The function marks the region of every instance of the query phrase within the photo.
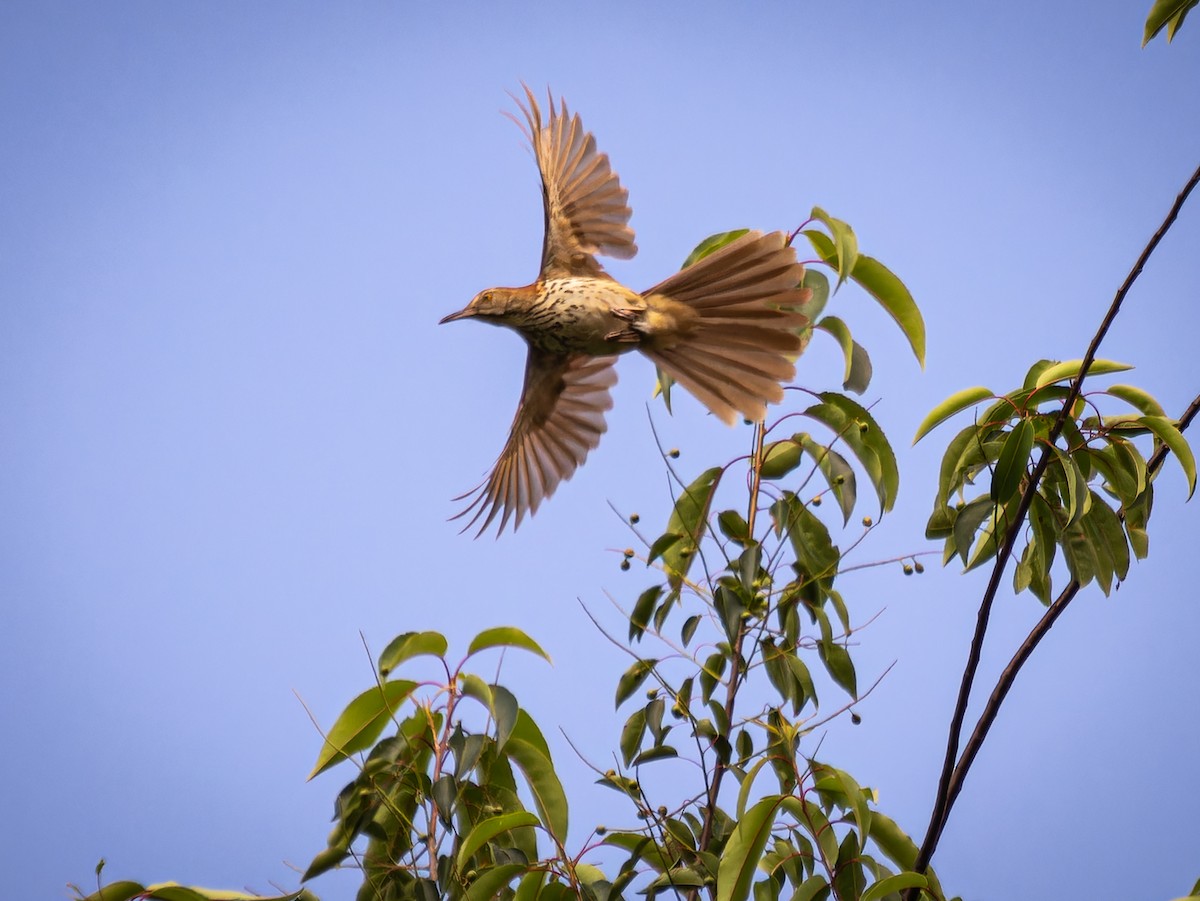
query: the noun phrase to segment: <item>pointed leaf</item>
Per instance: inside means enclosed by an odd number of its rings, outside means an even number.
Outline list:
[[[408,632],[394,638],[379,657],[378,668],[381,676],[385,677],[401,663],[408,659],[419,655],[444,656],[448,647],[446,638],[438,632],[428,631],[424,632]]]
[[[771,480],[777,480],[791,473],[801,462],[803,451],[802,446],[793,439],[785,439],[771,443],[764,448],[762,460],[759,470],[761,478]]]
[[[826,425],[851,449],[871,479],[879,498],[882,512],[888,512],[894,505],[899,484],[899,474],[894,453],[883,431],[866,409],[845,395],[832,392],[824,392],[819,395],[822,402],[806,409],[802,414]]]
[[[1188,500],[1194,494],[1197,479],[1196,462],[1188,442],[1172,420],[1159,416],[1143,416],[1138,420],[1152,431],[1158,439],[1164,443],[1175,456],[1183,469],[1188,485]]]
[[[823,260],[834,267],[838,274],[838,288],[852,274],[858,261],[858,248],[857,239],[851,227],[844,221],[831,216],[819,207],[813,207],[811,217],[826,226],[830,234],[828,238],[820,232],[810,231],[804,232],[821,255]],[[829,249],[823,252],[814,235],[824,239]]]
[[[1039,388],[1061,381],[1074,380],[1082,370],[1083,364],[1082,358],[1053,364],[1041,372],[1036,381],[1035,386]],[[1088,370],[1088,375],[1093,376],[1133,369],[1131,365],[1108,360],[1097,359],[1092,362]]]
[[[639,659],[621,676],[616,691],[615,706],[619,707],[621,703],[633,694],[653,670],[658,661],[654,659]]]
[[[923,369],[925,363],[926,339],[925,325],[919,309],[907,288],[899,278],[876,259],[865,255],[859,255],[850,277],[876,299],[897,324],[908,341],[917,360]]]
[[[1143,47],[1147,45],[1164,27],[1168,27],[1168,43],[1172,39],[1179,26],[1189,10],[1195,7],[1200,0],[1155,0],[1145,24],[1144,32]]]
[[[1165,411],[1154,397],[1141,389],[1131,385],[1117,384],[1109,387],[1104,393],[1124,401],[1134,407],[1144,415],[1165,416]]]
[[[517,811],[485,819],[476,824],[464,837],[456,859],[457,869],[461,872],[476,853],[488,842],[499,835],[519,827],[531,827],[541,825],[538,817],[530,811]]]
[[[933,408],[920,424],[914,437],[913,444],[917,442],[934,428],[955,414],[994,396],[993,392],[986,387],[978,386],[956,392]]]
[[[868,355],[864,348],[853,340],[849,327],[837,316],[826,316],[814,327],[831,335],[838,343],[842,350],[845,362],[845,369],[843,379],[843,389],[862,394],[869,385],[872,372],[872,366]]]
[[[673,587],[678,587],[686,576],[707,526],[707,517],[712,498],[723,472],[720,467],[713,467],[700,474],[681,494],[668,521],[667,532],[683,537],[663,551],[661,556],[664,568]]]
[[[511,647],[523,649],[533,653],[552,663],[551,658],[533,639],[520,629],[513,627],[497,627],[481,631],[472,641],[468,649],[468,657],[485,649],[495,647]]]
[[[992,500],[1000,504],[1007,502],[1020,488],[1033,446],[1034,434],[1034,424],[1028,419],[1022,419],[1008,435],[1001,450],[992,475],[990,494]]]
[[[465,901],[490,901],[498,896],[512,880],[530,868],[525,864],[513,864],[509,863],[496,866],[485,869],[466,890]]]
[[[861,897],[861,901],[877,901],[907,888],[925,888],[929,884],[926,876],[913,872],[905,872],[886,877],[872,885]]]
[[[687,257],[680,269],[685,269],[702,259],[748,233],[749,229],[743,228],[714,234],[700,242]]]
[[[780,796],[768,796],[751,807],[738,822],[721,855],[717,877],[717,901],[744,901],[749,895],[752,881],[773,826],[775,814],[781,802]]]
[[[356,752],[366,749],[372,745],[396,710],[417,686],[416,682],[405,680],[392,680],[364,691],[345,708],[327,734],[313,770],[307,778],[310,779]]]

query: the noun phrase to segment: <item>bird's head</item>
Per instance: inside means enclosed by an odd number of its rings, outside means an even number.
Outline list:
[[[450,314],[441,319],[439,324],[467,318],[478,318],[484,321],[497,321],[503,319],[508,307],[510,292],[504,289],[492,288],[481,292],[474,297],[466,307],[459,311]]]

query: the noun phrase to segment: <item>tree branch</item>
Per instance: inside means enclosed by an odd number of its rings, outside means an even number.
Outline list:
[[[997,553],[992,572],[978,611],[977,621],[951,722],[943,766],[927,832],[913,869],[924,873],[936,849],[961,783],[956,788],[954,779],[963,724],[988,625],[991,609],[1003,575],[1039,484],[1053,454],[1052,449],[1081,390],[1083,382],[1099,348],[1130,290],[1154,251],[1174,222],[1192,190],[1200,183],[1199,166],[1179,194],[1163,222],[1147,244],[1114,297],[1106,314],[1088,347],[1080,372],[1073,382],[1020,500],[1016,514]],[[1069,602],[1069,598],[1050,616],[1062,600],[1061,596],[1046,614],[1050,619],[1045,625],[1046,631]],[[909,890],[905,898],[916,898],[915,891]],[[1032,652],[1043,631],[1024,656]]]

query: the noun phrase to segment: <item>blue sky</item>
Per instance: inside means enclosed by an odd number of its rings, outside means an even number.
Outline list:
[[[110,876],[268,889],[322,848],[341,771],[305,783],[320,741],[294,691],[326,725],[371,678],[358,633],[377,651],[399,631],[438,628],[460,649],[483,626],[519,625],[543,642],[556,666],[510,656],[502,677],[549,733],[580,831],[620,815],[559,734],[606,760],[623,719],[608,699],[626,659],[594,630],[579,602],[621,632],[606,593],[628,606],[650,577],[617,569],[628,534],[607,503],[663,524],[670,504],[647,418],[654,372],[643,360],[623,359],[607,436],[587,464],[517,535],[471,542],[444,520],[498,453],[517,401],[524,350],[516,336],[471,324],[435,325],[484,286],[531,281],[540,251],[541,208],[533,162],[505,111],[520,80],[564,94],[608,153],[630,194],[640,255],[609,270],[636,289],[658,282],[707,234],[735,227],[794,228],[815,204],[854,224],[862,247],[904,277],[927,318],[929,363],[921,373],[884,314],[850,290],[835,300],[876,363],[868,399],[898,450],[901,502],[859,553],[862,561],[929,549],[922,536],[944,433],[908,448],[916,423],[946,393],[974,384],[1013,388],[1035,359],[1080,357],[1102,311],[1200,156],[1200,24],[1141,50],[1141,3],[899,4],[685,4],[432,9],[414,4],[6,4],[0,12],[0,556],[0,759],[7,896],[60,899],[105,856]],[[1175,897],[1200,876],[1200,828],[1188,814],[1200,796],[1200,693],[1192,661],[1200,616],[1192,599],[1196,511],[1172,462],[1160,480],[1150,555],[1111,599],[1085,591],[1028,666],[968,782],[935,861],[945,885],[969,898]],[[983,576],[932,567],[918,580],[887,566],[848,578],[842,588],[860,622],[878,613],[856,657],[865,680],[897,661],[854,730],[830,729],[821,752],[881,791],[881,805],[914,833],[922,832]],[[1196,392],[1200,211],[1188,208],[1144,275],[1103,354],[1138,365],[1127,377],[1179,412]],[[671,418],[656,404],[649,413],[687,475],[746,451],[749,430],[725,428],[684,400]],[[1041,609],[1002,591],[983,673],[994,676]],[[798,382],[818,390],[838,386],[840,359],[819,340],[802,361]],[[336,876],[313,886],[325,898],[351,897],[351,881]]]

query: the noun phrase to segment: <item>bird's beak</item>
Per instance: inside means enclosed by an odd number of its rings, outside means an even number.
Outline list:
[[[450,314],[442,318],[439,322],[439,324],[443,324],[457,320],[474,316],[475,312],[468,307],[456,312]]]

